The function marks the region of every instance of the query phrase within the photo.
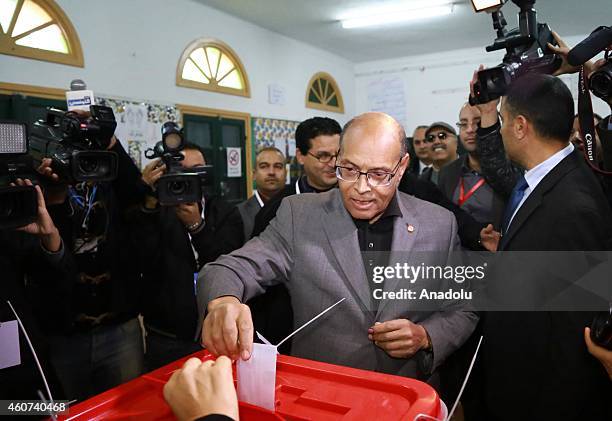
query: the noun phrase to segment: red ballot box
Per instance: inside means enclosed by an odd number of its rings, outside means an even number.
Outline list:
[[[240,417],[242,421],[295,420],[299,421],[356,420],[430,420],[444,416],[439,397],[432,387],[418,380],[329,364],[287,356],[279,355],[277,362],[276,385],[276,413],[240,402]],[[69,414],[60,417],[64,420],[162,420],[175,418],[163,398],[162,390],[173,371],[181,367],[189,357],[186,357],[80,403],[70,407]],[[204,360],[213,358],[206,350],[190,355]],[[417,418],[419,414],[429,416]]]

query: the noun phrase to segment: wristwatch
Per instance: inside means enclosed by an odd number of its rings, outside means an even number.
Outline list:
[[[200,219],[199,221],[193,224],[187,225],[186,228],[189,232],[193,232],[197,230],[202,224],[203,223],[203,219]]]

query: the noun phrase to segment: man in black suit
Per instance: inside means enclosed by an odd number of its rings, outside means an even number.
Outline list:
[[[510,196],[502,225],[503,234],[498,251],[584,251],[605,250],[612,236],[612,216],[599,183],[582,158],[569,142],[574,112],[574,103],[569,89],[554,76],[530,74],[512,83],[501,103],[501,134],[508,157],[527,171],[520,176]],[[482,355],[482,399],[486,420],[518,420],[553,419],[557,420],[612,419],[612,407],[609,403],[612,388],[605,371],[589,353],[584,343],[583,332],[595,314],[591,312],[540,312],[489,312],[481,319],[484,337]],[[483,131],[498,120],[494,102],[481,106]],[[533,279],[535,291],[545,294],[542,286],[549,279]],[[509,277],[506,284],[517,284]]]

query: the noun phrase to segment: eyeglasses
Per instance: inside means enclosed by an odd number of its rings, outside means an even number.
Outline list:
[[[308,154],[318,160],[319,162],[324,163],[329,163],[332,159],[336,159],[338,155],[337,153],[335,154],[331,154],[323,152],[316,155],[309,152],[308,153]]]
[[[382,187],[390,185],[392,179],[396,174],[403,157],[402,156],[392,171],[389,172],[378,170],[363,172],[351,167],[336,166],[336,175],[338,179],[349,182],[357,182],[362,175],[365,175],[367,182],[370,187]]]
[[[426,137],[426,141],[429,143],[433,143],[436,138],[440,140],[445,140],[448,138],[446,137],[452,136],[448,133],[446,132],[439,132],[436,134],[430,134]]]
[[[468,122],[460,122],[456,123],[457,127],[461,130],[467,129],[469,126],[473,126],[477,128],[479,128],[481,127],[481,123],[479,119],[478,121]]]

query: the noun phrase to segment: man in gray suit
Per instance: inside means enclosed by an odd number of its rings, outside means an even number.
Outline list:
[[[444,265],[450,252],[458,247],[456,221],[451,213],[438,206],[398,192],[397,187],[408,164],[404,130],[392,117],[382,113],[366,113],[355,118],[344,127],[336,169],[340,188],[317,194],[304,194],[284,199],[275,218],[264,232],[241,248],[207,265],[198,278],[198,307],[204,320],[202,338],[204,345],[213,354],[248,359],[252,350],[253,328],[249,307],[242,304],[275,283],[285,282],[291,296],[295,317],[295,327],[299,326],[339,299],[346,298],[338,307],[294,338],[292,355],[342,365],[426,379],[455,350],[464,342],[474,329],[478,318],[475,313],[464,311],[417,311],[418,303],[402,300],[373,300],[374,288],[368,280],[366,264],[362,264],[362,251],[386,251],[401,252],[407,264]],[[396,291],[408,285],[395,278],[384,282],[384,291]],[[431,251],[421,261],[409,255]],[[442,262],[433,255],[445,255]]]
[[[255,168],[252,172],[256,182],[256,189],[252,197],[237,205],[239,211],[243,222],[245,242],[249,240],[253,230],[255,218],[259,211],[270,198],[284,188],[287,174],[284,155],[280,150],[274,147],[267,147],[260,150],[256,156]]]

